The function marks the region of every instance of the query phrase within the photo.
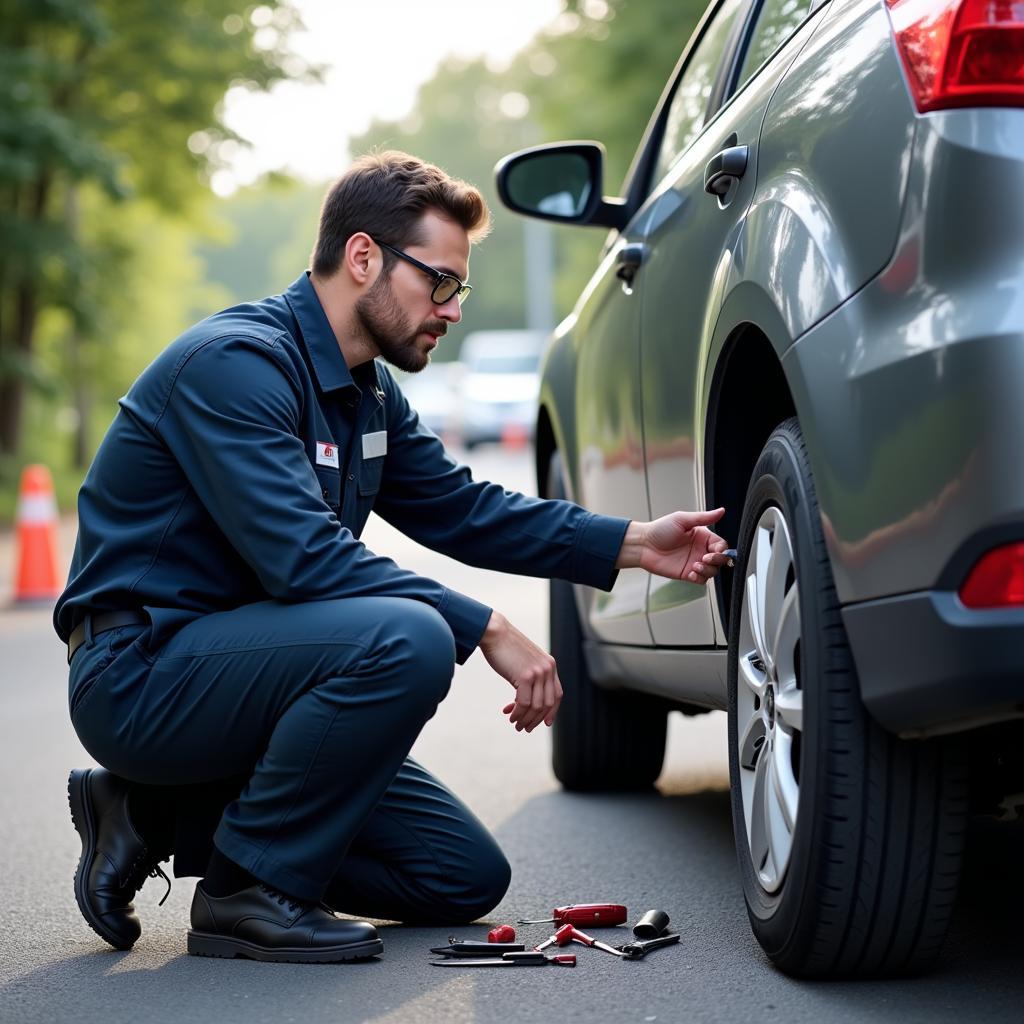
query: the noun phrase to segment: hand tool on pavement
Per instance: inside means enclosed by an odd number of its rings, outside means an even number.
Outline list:
[[[678,942],[680,937],[679,933],[673,933],[655,938],[627,943],[621,947],[621,954],[624,959],[631,960],[641,959],[650,950]]]
[[[513,927],[509,925],[501,925],[488,932],[487,939],[488,943],[507,943],[514,942],[516,938],[516,933]]]
[[[429,951],[448,957],[465,957],[498,956],[508,952],[522,952],[526,950],[524,943],[496,943],[468,940],[458,940],[452,939],[448,946],[432,947]]]
[[[542,952],[534,951],[527,951],[522,953],[507,953],[498,958],[474,959],[465,959],[451,958],[430,962],[432,966],[465,967],[507,967],[530,966],[546,966],[550,965],[576,968],[576,956],[572,954],[560,954],[549,957]]]
[[[561,947],[567,945],[572,941],[575,929],[571,924],[565,924],[546,940],[535,947],[535,950],[540,951],[553,944]]]
[[[519,920],[519,925],[546,923],[570,924],[580,926],[612,926],[625,923],[627,916],[627,909],[624,905],[591,903],[564,906],[553,908],[551,919],[527,920]]]
[[[659,937],[667,932],[670,921],[669,915],[663,910],[652,909],[646,912],[633,927],[633,935],[640,939],[650,939]]]
[[[624,956],[621,951],[586,934],[572,927],[571,939],[585,945],[597,948],[617,956]]]

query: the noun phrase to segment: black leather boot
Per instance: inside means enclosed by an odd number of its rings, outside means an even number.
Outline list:
[[[310,963],[326,963],[364,959],[383,952],[383,943],[372,924],[337,918],[324,906],[295,900],[264,885],[255,886],[229,896],[214,897],[205,892],[200,881],[196,888],[191,910],[191,929],[186,940],[189,954],[225,958],[243,957],[263,961]]]
[[[71,772],[69,779],[69,801],[73,823],[81,838],[82,850],[74,881],[76,901],[87,923],[106,941],[120,951],[130,949],[141,934],[141,925],[131,900],[147,877],[164,877],[170,887],[169,879],[158,866],[162,851],[151,851],[134,826],[129,811],[129,788],[126,782],[103,769],[78,769]]]

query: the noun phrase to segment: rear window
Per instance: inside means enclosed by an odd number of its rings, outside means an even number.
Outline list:
[[[756,25],[745,55],[737,85],[738,91],[747,81],[797,29],[809,12],[809,0],[765,0],[758,13]]]
[[[700,132],[704,125],[710,94],[728,43],[737,14],[744,8],[746,0],[725,0],[708,26],[682,72],[668,111],[663,136],[654,171],[654,183],[661,179]]]

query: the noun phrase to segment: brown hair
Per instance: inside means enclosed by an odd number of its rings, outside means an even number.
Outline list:
[[[459,224],[475,243],[490,231],[491,213],[479,190],[466,182],[452,177],[439,167],[400,151],[385,151],[360,157],[329,190],[322,206],[318,235],[312,256],[312,270],[319,276],[330,276],[339,268],[347,240],[357,232],[364,231],[377,242],[400,248],[421,244],[419,220],[426,211],[435,210]],[[384,249],[385,267],[390,267],[396,258]]]

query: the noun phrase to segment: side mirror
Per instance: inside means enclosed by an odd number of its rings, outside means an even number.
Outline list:
[[[495,169],[498,192],[503,204],[515,212],[536,218],[570,224],[591,225],[621,229],[627,222],[625,203],[620,199],[606,199],[602,195],[604,150],[599,144],[591,142],[569,142],[536,147],[517,152],[503,158]]]

